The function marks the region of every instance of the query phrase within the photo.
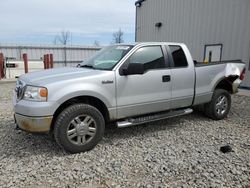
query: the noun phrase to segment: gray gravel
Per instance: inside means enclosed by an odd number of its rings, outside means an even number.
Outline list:
[[[108,127],[103,140],[91,151],[84,153],[71,155],[63,152],[48,135],[36,135],[14,130],[14,125],[11,101],[11,90],[15,84],[0,84],[0,179],[0,187],[106,187],[210,187],[250,187],[250,97],[234,96],[231,111],[227,119],[220,121],[213,121],[196,112],[190,115],[123,129]],[[220,151],[220,147],[227,144],[232,145],[233,152],[224,154]]]

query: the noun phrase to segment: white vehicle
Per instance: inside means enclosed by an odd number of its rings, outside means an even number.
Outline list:
[[[20,129],[31,132],[53,132],[56,141],[61,147],[70,152],[75,153],[90,150],[99,142],[104,133],[106,123],[115,121],[119,128],[191,113],[194,106],[203,105],[207,116],[215,120],[225,119],[230,109],[231,103],[231,94],[235,93],[244,76],[245,64],[240,62],[218,62],[206,64],[198,64],[194,62],[188,49],[184,44],[155,42],[153,43],[140,43],[133,45],[122,44],[109,46],[103,49],[79,67],[71,68],[60,68],[31,73],[19,77],[13,99],[16,123]]]

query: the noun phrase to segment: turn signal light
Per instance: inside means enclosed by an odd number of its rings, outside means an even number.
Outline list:
[[[40,88],[39,91],[40,96],[43,97],[47,97],[48,96],[48,92],[46,88]]]
[[[240,80],[243,80],[245,76],[246,69],[245,67],[241,73],[240,78]]]

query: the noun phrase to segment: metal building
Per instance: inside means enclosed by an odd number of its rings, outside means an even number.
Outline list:
[[[250,6],[250,0],[139,0],[135,2],[136,8],[136,41],[158,41],[181,42],[185,43],[190,50],[194,59],[198,61],[216,61],[223,60],[240,59],[247,63],[246,68],[247,68],[246,77],[241,86],[250,87]]]
[[[87,58],[92,55],[97,51],[101,49],[100,47],[84,46],[74,46],[52,45],[16,45],[4,44],[0,44],[0,53],[3,53],[5,59],[20,60],[22,59],[22,55],[23,53],[27,53],[28,57],[29,60],[34,61],[42,60],[44,54],[53,54],[54,58],[54,63],[63,66],[66,64],[70,65],[71,64],[75,64],[79,63],[83,61]]]

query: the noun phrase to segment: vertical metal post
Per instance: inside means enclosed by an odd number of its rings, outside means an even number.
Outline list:
[[[46,55],[43,56],[44,69],[46,69]]]
[[[4,76],[4,69],[3,71],[4,67],[4,58],[3,53],[0,53],[0,81]]]
[[[67,66],[67,55],[66,44],[64,47],[64,55],[65,67]]]
[[[18,48],[18,53],[20,54],[18,54],[21,60],[22,58],[22,47],[20,46],[16,47]]]
[[[26,53],[23,54],[24,67],[25,73],[28,73],[28,58]]]
[[[50,68],[53,68],[53,54],[50,54]]]
[[[51,68],[49,66],[49,54],[46,54],[46,69],[47,69]]]
[[[212,62],[212,51],[209,51],[209,60],[208,61],[209,63]]]

